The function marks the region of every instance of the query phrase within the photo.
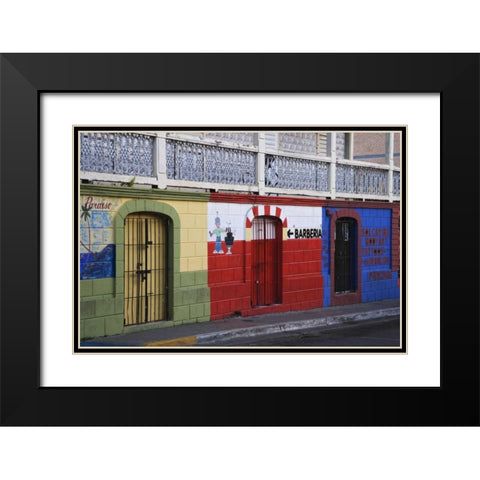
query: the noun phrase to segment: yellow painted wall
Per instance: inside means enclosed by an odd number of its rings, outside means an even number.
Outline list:
[[[207,202],[189,201],[171,201],[162,199],[157,202],[171,205],[179,214],[181,225],[180,266],[180,272],[188,272],[208,269],[207,249]],[[110,239],[113,235],[113,231],[114,219],[117,212],[126,202],[131,200],[131,198],[116,198],[114,199],[105,197],[82,195],[80,198],[80,209],[79,216],[82,212],[81,206],[84,205],[88,198],[91,203],[112,202],[111,207],[106,214],[110,221],[111,225],[106,225],[102,228],[89,233],[92,242],[99,243],[96,236],[107,237],[114,244],[114,238]],[[80,221],[80,228],[85,242],[88,238],[87,225],[85,221]]]
[[[188,272],[202,270],[207,270],[208,266],[207,251],[207,202],[185,201],[173,201],[166,200],[163,202],[175,208],[180,217],[181,224],[180,269],[181,272]]]

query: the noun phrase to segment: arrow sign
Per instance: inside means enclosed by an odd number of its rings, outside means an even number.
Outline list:
[[[287,232],[288,239],[289,237],[290,239],[291,235],[293,235],[293,232],[289,229]]]

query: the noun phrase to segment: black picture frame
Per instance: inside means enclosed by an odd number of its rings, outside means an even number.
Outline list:
[[[93,340],[93,345],[81,345],[80,333],[81,325],[79,305],[81,301],[80,270],[80,264],[76,261],[73,274],[75,280],[74,291],[73,349],[75,353],[147,353],[161,353],[165,354],[182,353],[205,353],[209,354],[240,353],[319,353],[407,353],[407,326],[406,315],[399,315],[397,346],[391,346],[317,346],[313,347],[291,346],[286,347],[278,346],[223,346],[210,346],[186,345],[147,347],[141,345],[133,346],[100,345],[98,339]],[[361,135],[365,133],[383,132],[388,131],[400,137],[401,151],[407,152],[407,126],[391,126],[387,125],[362,127],[358,126],[343,125],[342,127],[316,127],[308,126],[282,127],[282,131],[294,130],[299,131],[323,130],[327,131],[346,131]],[[80,151],[78,135],[87,132],[107,132],[113,130],[110,126],[83,125],[79,127],[74,127],[74,172],[73,187],[75,191],[74,198],[74,211],[80,211]],[[144,132],[161,130],[156,126],[115,126],[115,132],[130,132],[135,131]],[[406,186],[406,152],[399,159],[401,175],[400,183]],[[205,127],[193,126],[177,126],[167,130],[177,132],[197,130],[202,131]],[[233,130],[243,131],[245,127],[208,126],[212,131]],[[271,127],[248,125],[249,130],[277,131],[279,127]],[[406,312],[406,294],[397,299],[399,311]],[[401,191],[401,204],[406,205],[406,187]],[[78,258],[79,239],[75,239],[74,258]],[[401,290],[406,291],[406,277],[401,275]],[[80,219],[75,216],[74,221],[74,231],[78,232]],[[400,271],[405,271],[406,265],[406,256],[404,255],[401,262]],[[406,243],[406,230],[403,229],[403,243]],[[403,209],[402,222],[406,221],[405,209]]]
[[[135,426],[469,426],[479,425],[479,305],[478,301],[479,131],[480,56],[475,54],[259,54],[4,54],[0,56],[1,254],[1,409],[0,424],[6,426],[70,425]],[[40,189],[40,95],[47,92],[238,92],[433,93],[439,93],[441,100],[441,195],[440,246],[441,340],[440,387],[148,387],[40,387],[40,277],[41,194]]]

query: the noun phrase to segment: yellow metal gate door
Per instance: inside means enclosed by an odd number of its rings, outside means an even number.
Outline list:
[[[141,324],[166,319],[166,233],[165,220],[153,214],[142,213],[128,215],[125,219],[125,277],[124,300],[124,321],[125,325]]]

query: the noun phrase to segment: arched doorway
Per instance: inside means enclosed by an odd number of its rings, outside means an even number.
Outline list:
[[[359,303],[362,301],[362,283],[361,258],[361,235],[362,227],[361,218],[358,212],[353,209],[342,209],[335,212],[331,215],[330,228],[330,303],[332,306]]]
[[[281,303],[281,274],[282,270],[281,257],[282,233],[282,223],[279,218],[271,216],[256,216],[252,222],[252,240],[251,244],[252,260],[252,306],[263,306]]]
[[[167,319],[167,217],[155,213],[137,212],[126,216],[124,220],[125,235],[124,286],[124,322],[125,326],[147,323]]]

